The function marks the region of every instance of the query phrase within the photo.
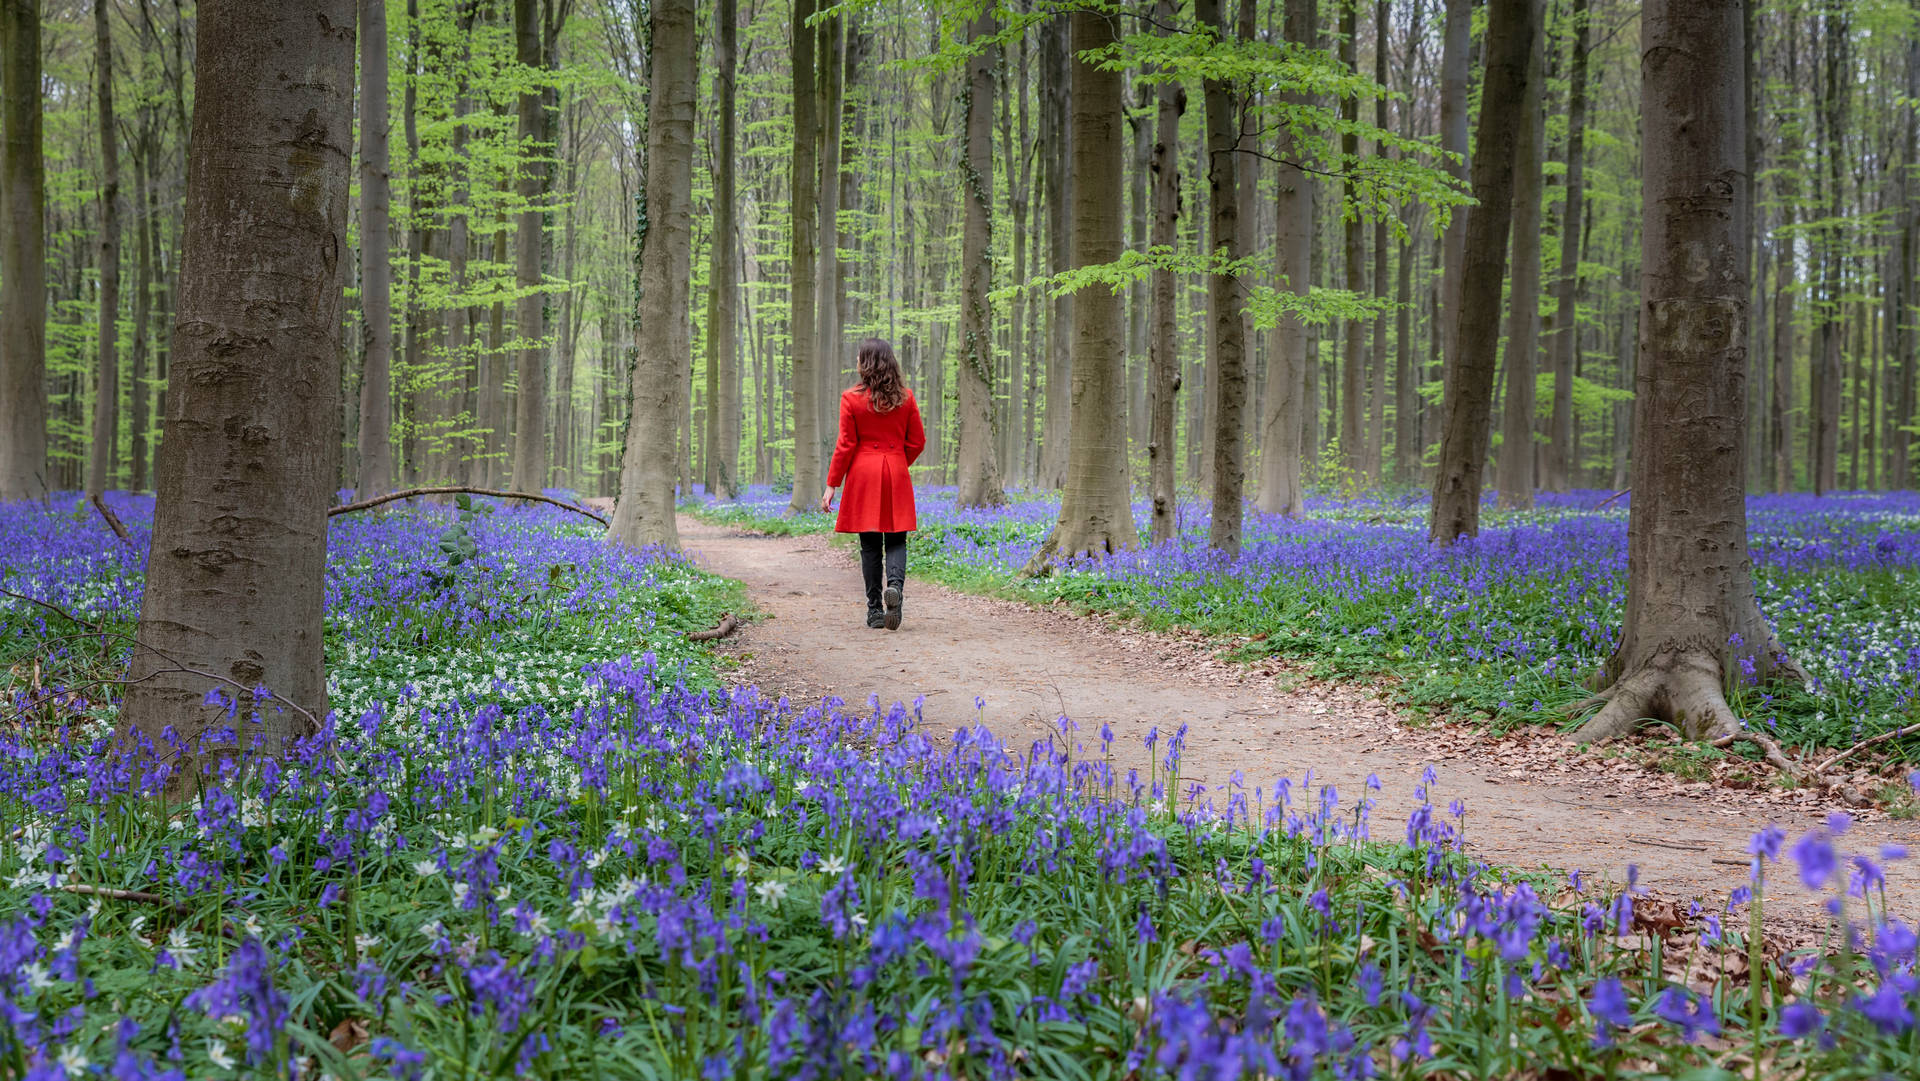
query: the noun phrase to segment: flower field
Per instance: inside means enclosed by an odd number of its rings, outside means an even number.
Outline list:
[[[1374,818],[1371,789],[1341,794],[1307,776],[1232,785],[1201,806],[1179,799],[1180,731],[1154,734],[1152,773],[1116,775],[1105,757],[1074,757],[1065,738],[1007,747],[987,731],[923,732],[910,706],[775,703],[726,684],[716,661],[680,640],[739,596],[673,556],[613,549],[559,511],[426,509],[335,522],[328,570],[329,654],[335,723],[284,761],[249,762],[186,802],[162,802],[155,777],[111,753],[113,639],[11,598],[0,609],[0,659],[11,673],[0,755],[0,1071],[10,1077],[817,1078],[1893,1077],[1920,1061],[1915,933],[1879,910],[1881,865],[1904,852],[1844,853],[1844,816],[1791,844],[1775,829],[1754,837],[1755,888],[1714,912],[1479,866],[1462,856],[1442,777],[1424,779],[1422,804],[1404,824]],[[123,545],[81,505],[0,507],[0,586],[124,629],[137,607],[145,506],[117,503],[133,534]],[[1827,949],[1784,953],[1744,932],[1762,916],[1762,887],[1827,889],[1851,933]],[[990,569],[1017,558],[1032,504],[999,517],[941,522],[940,560]],[[1393,526],[1353,507],[1324,524],[1328,538]],[[1227,572],[1188,550],[1192,590],[1221,589]],[[1116,571],[1089,567],[1045,588],[1096,587]]]
[[[1484,712],[1500,723],[1565,720],[1561,710],[1587,696],[1581,682],[1612,650],[1626,593],[1626,497],[1597,510],[1609,493],[1543,494],[1539,508],[1522,513],[1486,509],[1480,538],[1447,551],[1426,543],[1425,499],[1311,500],[1303,521],[1249,513],[1242,556],[1230,561],[1207,549],[1205,504],[1183,504],[1176,540],[1027,581],[1015,577],[1059,512],[1057,498],[1018,495],[1000,510],[954,510],[951,490],[923,489],[911,562],[914,572],[1039,603],[1059,601],[1138,618],[1150,626],[1180,625],[1255,639],[1244,651],[1311,662],[1321,674],[1397,676],[1397,694],[1417,705]],[[1803,691],[1733,687],[1736,710],[1789,744],[1844,746],[1920,716],[1920,493],[1754,497],[1749,512],[1759,598],[1785,646],[1814,679]],[[699,502],[694,509],[711,520],[787,532],[831,529],[823,514],[785,518],[786,496],[755,488],[736,503]],[[1149,513],[1143,500],[1134,509],[1144,531]]]

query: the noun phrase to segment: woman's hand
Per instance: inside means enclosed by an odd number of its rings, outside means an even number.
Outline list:
[[[824,513],[830,510],[834,494],[834,488],[828,487],[824,491],[819,503],[819,510]]]

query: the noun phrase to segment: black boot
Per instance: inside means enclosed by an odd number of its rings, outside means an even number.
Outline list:
[[[867,603],[867,627],[874,629],[881,629],[886,626],[883,605],[883,559],[881,533],[860,533],[860,553]]]
[[[885,628],[890,630],[899,629],[903,616],[903,592],[906,555],[906,543],[905,532],[887,534],[884,560],[886,585],[882,595]]]

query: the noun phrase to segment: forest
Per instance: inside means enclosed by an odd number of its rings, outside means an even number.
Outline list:
[[[1233,1078],[1884,1078],[1920,1069],[1920,831],[1920,2],[1901,0],[0,0],[0,1074],[10,1077]]]

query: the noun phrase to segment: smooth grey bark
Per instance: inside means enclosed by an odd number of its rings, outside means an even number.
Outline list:
[[[1443,405],[1445,413],[1431,508],[1430,539],[1444,545],[1478,532],[1482,480],[1490,439],[1491,402],[1499,334],[1499,307],[1507,266],[1507,244],[1513,198],[1514,163],[1533,38],[1537,33],[1535,0],[1490,0],[1481,114],[1472,164],[1473,193],[1478,203],[1468,221],[1456,333],[1457,353],[1449,359]]]
[[[737,0],[716,0],[714,12],[715,28],[714,80],[716,104],[716,143],[714,150],[713,236],[710,249],[707,351],[707,396],[708,404],[706,484],[709,494],[731,499],[738,496],[738,460],[740,437],[739,361],[736,330],[737,286],[735,179],[736,138]]]
[[[132,313],[133,337],[129,374],[130,392],[130,467],[128,489],[135,492],[145,491],[148,486],[149,453],[148,448],[150,402],[147,381],[152,335],[152,292],[157,262],[152,256],[153,233],[159,225],[147,208],[152,182],[150,172],[155,145],[152,135],[151,110],[143,106],[140,111],[140,134],[135,143],[135,211],[135,284]]]
[[[4,89],[0,118],[5,146],[0,157],[0,311],[0,502],[45,498],[51,488],[46,459],[45,319],[47,302],[45,267],[45,188],[41,106],[41,32],[39,0],[0,0],[0,88]]]
[[[1573,735],[1582,742],[1624,735],[1646,719],[1670,722],[1694,739],[1716,739],[1741,732],[1723,689],[1750,662],[1757,678],[1799,674],[1781,651],[1755,601],[1747,536],[1745,474],[1747,286],[1741,249],[1751,208],[1747,204],[1742,0],[1648,0],[1642,18],[1642,139],[1641,344],[1636,386],[1627,600],[1621,641],[1598,677],[1603,707]]]
[[[1905,490],[1913,485],[1912,434],[1908,428],[1915,423],[1916,332],[1914,306],[1916,275],[1920,275],[1920,185],[1915,185],[1911,173],[1920,163],[1920,119],[1913,108],[1904,109],[1896,207],[1898,231],[1894,254],[1894,280],[1899,284],[1892,297],[1892,363],[1894,384],[1891,389],[1892,423],[1887,442],[1889,487]],[[1907,42],[1904,72],[1908,99],[1920,100],[1920,36]]]
[[[648,113],[645,194],[648,219],[640,250],[640,327],[631,387],[631,407],[618,494],[609,529],[609,539],[631,546],[679,547],[674,510],[676,456],[673,452],[679,425],[682,371],[689,356],[689,282],[691,266],[693,137],[698,57],[695,0],[652,0],[649,35],[653,46]]]
[[[97,363],[94,412],[85,487],[90,495],[98,495],[111,485],[118,462],[117,445],[119,427],[118,318],[120,287],[120,252],[118,134],[113,102],[112,40],[107,5],[101,0],[95,0],[93,7],[96,48],[96,103],[98,108],[102,179],[100,192],[99,283],[96,334]]]
[[[545,325],[543,213],[540,204],[550,154],[548,113],[539,87],[525,88],[518,98],[517,133],[523,156],[519,170],[517,191],[522,203],[516,214],[515,273],[518,296],[515,306],[516,336],[520,344],[515,371],[514,428],[511,480],[513,490],[538,492],[545,487],[548,475],[546,388],[549,361]],[[524,77],[536,77],[545,67],[539,0],[514,0],[514,27],[517,61]]]
[[[1309,350],[1309,327],[1295,314],[1283,314],[1272,331],[1262,423],[1261,479],[1256,504],[1262,512],[1296,517],[1304,512],[1304,489],[1302,481],[1302,443],[1308,418],[1307,383],[1308,372],[1314,361]],[[1302,298],[1310,291],[1312,242],[1314,230],[1314,192],[1312,176],[1299,166],[1305,155],[1301,141],[1290,126],[1282,125],[1278,133],[1275,210],[1276,214],[1275,271],[1282,288]],[[1314,48],[1317,0],[1286,0],[1284,38],[1295,49]],[[1298,109],[1311,103],[1309,95],[1291,92],[1282,96],[1283,105]]]
[[[1342,364],[1342,382],[1339,398],[1339,442],[1342,468],[1357,481],[1368,481],[1364,424],[1368,364],[1365,320],[1357,318],[1345,319]],[[1344,288],[1356,296],[1367,294],[1366,249],[1363,226],[1357,216],[1349,216],[1343,222],[1343,260]],[[1362,0],[1339,0],[1341,7],[1338,25],[1340,65],[1358,77],[1357,54],[1357,9]],[[1348,162],[1359,160],[1359,140],[1352,127],[1358,120],[1358,98],[1349,95],[1341,97],[1338,116],[1346,127],[1341,136],[1342,159]],[[1343,183],[1346,200],[1354,198],[1355,181],[1350,175]]]
[[[1214,363],[1209,382],[1217,387],[1217,406],[1213,421],[1209,546],[1234,557],[1239,554],[1243,521],[1245,443],[1243,425],[1248,382],[1243,288],[1235,274],[1215,273],[1208,276],[1209,314]],[[1208,249],[1216,257],[1235,262],[1245,255],[1240,208],[1239,160],[1240,120],[1233,89],[1225,80],[1203,79],[1207,137],[1210,222]],[[1195,15],[1200,24],[1214,30],[1220,40],[1233,40],[1221,0],[1195,0]]]
[[[790,289],[789,293],[791,366],[788,381],[792,402],[793,492],[788,511],[797,513],[810,507],[823,489],[824,471],[819,448],[823,404],[818,399],[816,366],[827,362],[819,356],[816,336],[817,274],[817,204],[820,180],[817,153],[818,140],[814,32],[809,24],[815,9],[814,0],[793,0],[791,18],[791,82],[794,136],[790,161]]]
[[[1466,183],[1470,177],[1469,146],[1470,46],[1474,0],[1444,0],[1439,112],[1440,144],[1447,157],[1446,169],[1455,179]],[[1473,209],[1466,207],[1454,208],[1442,238],[1437,332],[1443,352],[1443,371],[1450,370],[1456,357],[1465,257],[1466,231]],[[1442,411],[1429,411],[1436,421],[1444,422]]]
[[[1056,559],[1136,548],[1140,539],[1131,514],[1124,411],[1125,322],[1122,298],[1097,286],[1079,293],[1075,301],[1069,458],[1059,520],[1027,566],[1029,573],[1040,571]],[[1123,202],[1110,196],[1122,188],[1124,144],[1122,80],[1118,72],[1102,70],[1079,58],[1109,48],[1117,40],[1115,22],[1104,14],[1079,8],[1070,13],[1072,161],[1072,263],[1075,268],[1114,262],[1123,248]]]
[[[967,41],[976,48],[967,61],[963,94],[965,150],[959,177],[964,213],[961,262],[960,361],[957,374],[959,419],[956,504],[962,508],[996,506],[1006,501],[995,450],[993,406],[994,377],[993,314],[988,302],[992,281],[993,158],[992,148],[995,77],[998,49],[989,43],[997,28],[990,10],[985,9],[968,24]]]
[[[359,0],[360,103],[361,281],[364,362],[359,408],[357,494],[362,498],[382,494],[392,488],[391,413],[391,366],[393,345],[389,224],[389,152],[387,22],[385,0]]]
[[[1394,398],[1395,402],[1393,478],[1403,484],[1412,484],[1417,479],[1421,453],[1420,399],[1417,393],[1418,377],[1413,367],[1412,316],[1412,267],[1419,250],[1418,244],[1410,239],[1401,241],[1396,273],[1395,356]],[[1408,21],[1400,90],[1412,99],[1425,33],[1423,24],[1424,4],[1415,4]],[[1402,136],[1412,138],[1414,134],[1414,103],[1410,100],[1402,103],[1399,109]]]
[[[1843,306],[1845,226],[1843,220],[1843,136],[1847,126],[1853,77],[1848,45],[1850,18],[1846,12],[1830,9],[1824,12],[1824,88],[1818,110],[1822,119],[1822,157],[1827,165],[1826,220],[1819,247],[1822,253],[1818,345],[1814,359],[1812,445],[1809,466],[1816,496],[1837,488],[1843,389]]]
[[[1071,87],[1078,64],[1069,51],[1068,28],[1056,17],[1040,27],[1040,119],[1042,183],[1045,192],[1048,271],[1057,274],[1069,268],[1072,257],[1070,209],[1074,204],[1076,178],[1070,166],[1074,129],[1069,126]],[[1050,299],[1047,323],[1044,404],[1036,486],[1058,489],[1065,484],[1071,443],[1072,402],[1071,383],[1075,297],[1064,295]]]
[[[1535,476],[1534,415],[1539,318],[1543,169],[1545,140],[1542,85],[1544,81],[1545,32],[1536,32],[1530,49],[1518,136],[1515,146],[1507,345],[1505,352],[1506,392],[1503,404],[1503,437],[1495,471],[1499,505],[1509,508],[1530,508],[1534,501]],[[1534,26],[1544,26],[1545,0],[1532,0]]]
[[[182,245],[182,275],[165,430],[157,459],[153,543],[119,730],[123,746],[142,738],[172,769],[170,789],[190,793],[203,764],[244,752],[257,737],[265,753],[277,753],[326,714],[322,615],[328,510],[337,477],[343,293],[354,86],[354,0],[202,0]],[[226,709],[205,704],[215,688],[238,701],[238,736],[201,743],[203,735],[231,727]],[[264,685],[275,699],[255,697]]]
[[[1584,207],[1584,150],[1587,103],[1586,87],[1589,33],[1588,0],[1572,0],[1569,15],[1573,33],[1569,60],[1568,123],[1565,201],[1560,231],[1561,259],[1555,290],[1555,311],[1550,348],[1553,394],[1543,487],[1562,493],[1570,487],[1575,449],[1572,445],[1572,393],[1578,335],[1579,264],[1582,253],[1582,223]]]
[[[1383,307],[1373,321],[1370,348],[1370,391],[1366,424],[1365,475],[1376,482],[1384,477],[1384,445],[1386,437],[1387,359],[1388,310]],[[1383,217],[1374,221],[1372,252],[1372,295],[1383,302],[1389,294],[1389,225]],[[1381,87],[1387,87],[1387,61],[1389,49],[1390,13],[1388,0],[1377,0],[1375,5],[1374,80]],[[1376,128],[1386,132],[1388,124],[1387,95],[1383,92],[1374,97],[1374,120]],[[1387,151],[1375,141],[1374,154],[1385,157]]]
[[[1149,427],[1147,444],[1151,506],[1151,538],[1154,543],[1168,542],[1175,535],[1177,505],[1175,436],[1176,396],[1180,388],[1179,359],[1175,343],[1176,305],[1176,276],[1170,268],[1156,267],[1151,274],[1149,333]],[[1165,81],[1155,87],[1156,117],[1155,138],[1151,153],[1153,216],[1150,241],[1152,247],[1171,249],[1178,244],[1178,220],[1182,212],[1179,146],[1180,119],[1186,108],[1186,92],[1177,81]],[[1156,0],[1155,22],[1162,27],[1173,24],[1173,0]]]
[[[838,391],[852,355],[843,340],[841,321],[843,281],[839,247],[838,224],[841,194],[843,101],[846,57],[844,20],[838,14],[826,17],[817,29],[819,149],[817,300],[816,332],[818,337],[816,352],[817,461],[829,463],[838,434]]]

